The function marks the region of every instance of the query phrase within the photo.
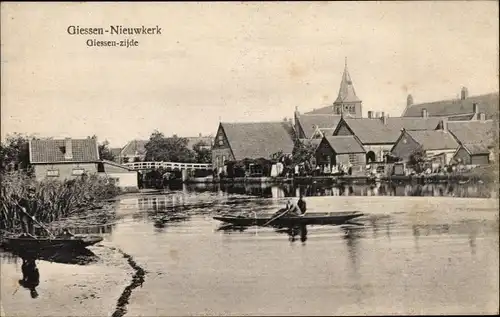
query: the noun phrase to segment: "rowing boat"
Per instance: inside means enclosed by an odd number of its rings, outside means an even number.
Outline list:
[[[86,236],[73,236],[70,238],[60,238],[58,237],[54,238],[40,237],[36,238],[27,236],[11,237],[6,237],[4,240],[4,246],[9,249],[14,250],[27,250],[34,251],[38,250],[57,249],[63,248],[66,249],[81,249],[95,244],[103,240],[103,238],[99,236]]]
[[[219,216],[214,216],[213,219],[226,223],[228,223],[239,226],[263,226],[268,224],[274,226],[285,226],[308,225],[341,225],[352,219],[363,216],[363,213],[356,211],[346,211],[342,212],[311,212],[298,216],[294,215],[290,216],[286,215],[273,220],[273,214],[258,214],[258,213],[247,215],[232,215],[228,214]]]

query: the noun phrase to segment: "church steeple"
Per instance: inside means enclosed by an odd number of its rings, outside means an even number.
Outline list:
[[[338,96],[335,102],[337,103],[342,102],[360,102],[361,100],[357,97],[347,66],[347,56],[345,59],[345,66],[341,82],[339,91]]]
[[[346,56],[344,70],[341,81],[338,96],[334,103],[334,112],[337,114],[341,114],[353,117],[362,117],[361,105],[362,101],[357,97],[350,75],[348,71],[347,62],[347,58]]]

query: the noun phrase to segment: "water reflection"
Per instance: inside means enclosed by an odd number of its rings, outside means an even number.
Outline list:
[[[40,276],[39,271],[36,264],[36,259],[33,257],[22,257],[22,279],[18,281],[19,285],[29,290],[32,298],[38,298],[38,293],[36,289],[40,282]]]
[[[491,186],[486,184],[478,184],[468,183],[464,184],[450,183],[410,184],[386,183],[364,184],[339,184],[329,185],[321,183],[315,183],[307,185],[291,184],[266,184],[237,183],[233,184],[184,184],[183,191],[204,192],[206,191],[217,192],[221,195],[232,194],[246,195],[270,198],[298,197],[300,191],[306,196],[435,196],[458,197],[466,197],[487,198],[491,197]],[[182,199],[177,203],[182,204]],[[170,187],[169,190],[176,190]]]

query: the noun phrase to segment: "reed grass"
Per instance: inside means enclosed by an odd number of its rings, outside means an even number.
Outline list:
[[[26,211],[39,222],[43,223],[47,223],[67,217],[76,212],[98,207],[103,201],[117,196],[120,192],[118,187],[104,179],[95,175],[91,175],[86,178],[82,178],[62,181],[56,180],[51,180],[37,181],[25,173],[16,171],[14,172],[2,174],[2,184],[0,192],[0,229],[4,232],[19,232],[21,229],[21,218],[23,214],[18,205],[22,199],[26,199],[30,201],[31,208]]]

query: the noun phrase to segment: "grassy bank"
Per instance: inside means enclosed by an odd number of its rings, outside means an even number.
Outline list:
[[[38,181],[21,172],[2,174],[2,183],[0,195],[0,228],[1,232],[19,232],[21,229],[21,220],[22,212],[18,204],[28,204],[27,212],[38,221],[44,223],[48,223],[71,215],[79,211],[95,208],[100,206],[103,201],[114,197],[120,194],[120,190],[114,185],[109,183],[104,179],[94,175],[78,179],[62,181],[52,180]]]

